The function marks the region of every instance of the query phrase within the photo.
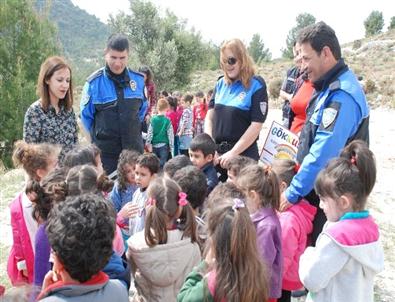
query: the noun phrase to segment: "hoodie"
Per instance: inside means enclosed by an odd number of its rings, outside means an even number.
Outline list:
[[[308,247],[300,259],[299,275],[306,288],[310,291],[306,301],[314,301],[318,302],[331,301],[341,302],[364,301],[373,301],[374,297],[374,276],[384,269],[384,256],[383,249],[379,240],[379,232],[378,227],[370,215],[365,217],[342,219],[338,222],[332,223],[328,222],[325,226],[317,241],[316,247]]]
[[[148,301],[175,301],[176,297],[182,286],[185,279],[195,266],[198,265],[201,259],[200,250],[197,243],[192,243],[190,238],[183,238],[183,232],[177,229],[168,231],[168,239],[166,244],[162,244],[150,247],[146,244],[144,236],[144,231],[137,233],[128,239],[128,246],[127,257],[131,264],[135,280],[135,285],[139,296],[143,297]]]
[[[317,209],[313,206],[303,199],[298,203],[292,206],[285,211],[279,214],[279,218],[282,231],[282,240],[283,264],[283,274],[282,289],[290,291],[300,289],[303,285],[300,280],[298,272],[299,266],[299,261],[300,257],[306,248],[308,236],[312,231],[313,227],[313,222]]]

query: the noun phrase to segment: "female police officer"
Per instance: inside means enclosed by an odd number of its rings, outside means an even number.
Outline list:
[[[266,118],[268,110],[268,99],[265,81],[260,77],[255,75],[255,70],[253,62],[241,40],[237,39],[232,39],[223,44],[220,51],[220,63],[221,67],[224,72],[224,76],[219,78],[216,84],[212,98],[209,103],[209,109],[206,118],[205,131],[216,141],[218,154],[217,161],[221,168],[226,168],[228,161],[237,155],[243,155],[258,160],[259,156],[258,148],[256,143],[263,124]],[[227,178],[225,171],[220,171],[222,175],[219,179],[223,181]]]

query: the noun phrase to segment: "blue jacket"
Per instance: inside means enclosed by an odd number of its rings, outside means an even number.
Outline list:
[[[212,162],[211,162],[209,163],[208,163],[204,166],[202,168],[203,173],[206,175],[207,183],[207,195],[216,187],[219,181],[218,178],[217,172]]]
[[[138,189],[138,185],[127,185],[126,189],[124,190],[120,190],[118,181],[116,181],[114,186],[110,194],[110,198],[112,202],[117,213],[120,211],[125,204],[132,201],[133,196],[134,192]]]
[[[315,180],[319,172],[323,169],[330,159],[338,156],[343,148],[352,140],[357,139],[361,139],[367,142],[369,141],[369,132],[368,128],[369,120],[369,108],[363,91],[355,76],[344,63],[341,59],[332,70],[331,69],[320,83],[313,83],[317,91],[308,105],[306,123],[302,130],[300,138],[300,145],[298,149],[297,161],[301,166],[285,193],[287,198],[291,203],[295,203],[308,194],[314,187]]]
[[[147,102],[145,94],[144,76],[127,68],[122,75],[113,75],[108,67],[100,69],[92,74],[87,80],[84,86],[80,103],[81,119],[84,126],[91,136],[93,142],[104,152],[114,154],[118,154],[124,149],[134,149],[141,152],[143,151],[143,144],[141,134],[141,124],[147,109]]]

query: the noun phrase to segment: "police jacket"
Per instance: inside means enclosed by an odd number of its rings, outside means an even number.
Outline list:
[[[114,75],[107,66],[98,70],[91,75],[87,80],[83,89],[81,103],[80,102],[81,119],[84,126],[89,132],[94,143],[104,152],[114,154],[119,154],[122,150],[127,148],[142,152],[143,150],[143,144],[141,134],[141,121],[145,114],[147,107],[147,103],[144,91],[144,76],[127,68],[124,71],[121,75]]]
[[[295,203],[308,194],[314,187],[315,180],[319,172],[323,169],[330,159],[338,156],[343,148],[352,140],[359,139],[369,142],[369,107],[365,96],[357,79],[341,59],[332,69],[314,84],[315,92],[308,106],[306,122],[302,130],[300,137],[300,144],[298,149],[297,160],[301,166],[285,193],[287,198],[291,203]]]

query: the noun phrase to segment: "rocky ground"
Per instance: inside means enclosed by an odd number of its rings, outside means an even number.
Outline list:
[[[395,124],[392,120],[395,116],[395,110],[378,108],[373,110],[371,114],[370,133],[371,142],[370,146],[376,157],[378,173],[378,179],[372,194],[369,199],[369,209],[379,224],[381,231],[381,238],[385,253],[385,270],[377,276],[375,284],[375,301],[386,302],[392,302],[395,297],[395,289],[394,285],[395,273],[395,254],[394,250],[395,246],[395,192],[393,180],[395,179]],[[12,242],[12,238],[10,224],[10,218],[8,206],[14,196],[23,187],[23,175],[20,170],[13,170],[1,175],[0,176],[0,284],[10,288],[6,272],[6,263],[10,246]],[[265,137],[267,129],[270,125],[272,120],[280,120],[280,110],[271,110],[269,114],[268,119],[262,132],[261,139]],[[295,299],[294,302],[301,302],[305,299]]]

